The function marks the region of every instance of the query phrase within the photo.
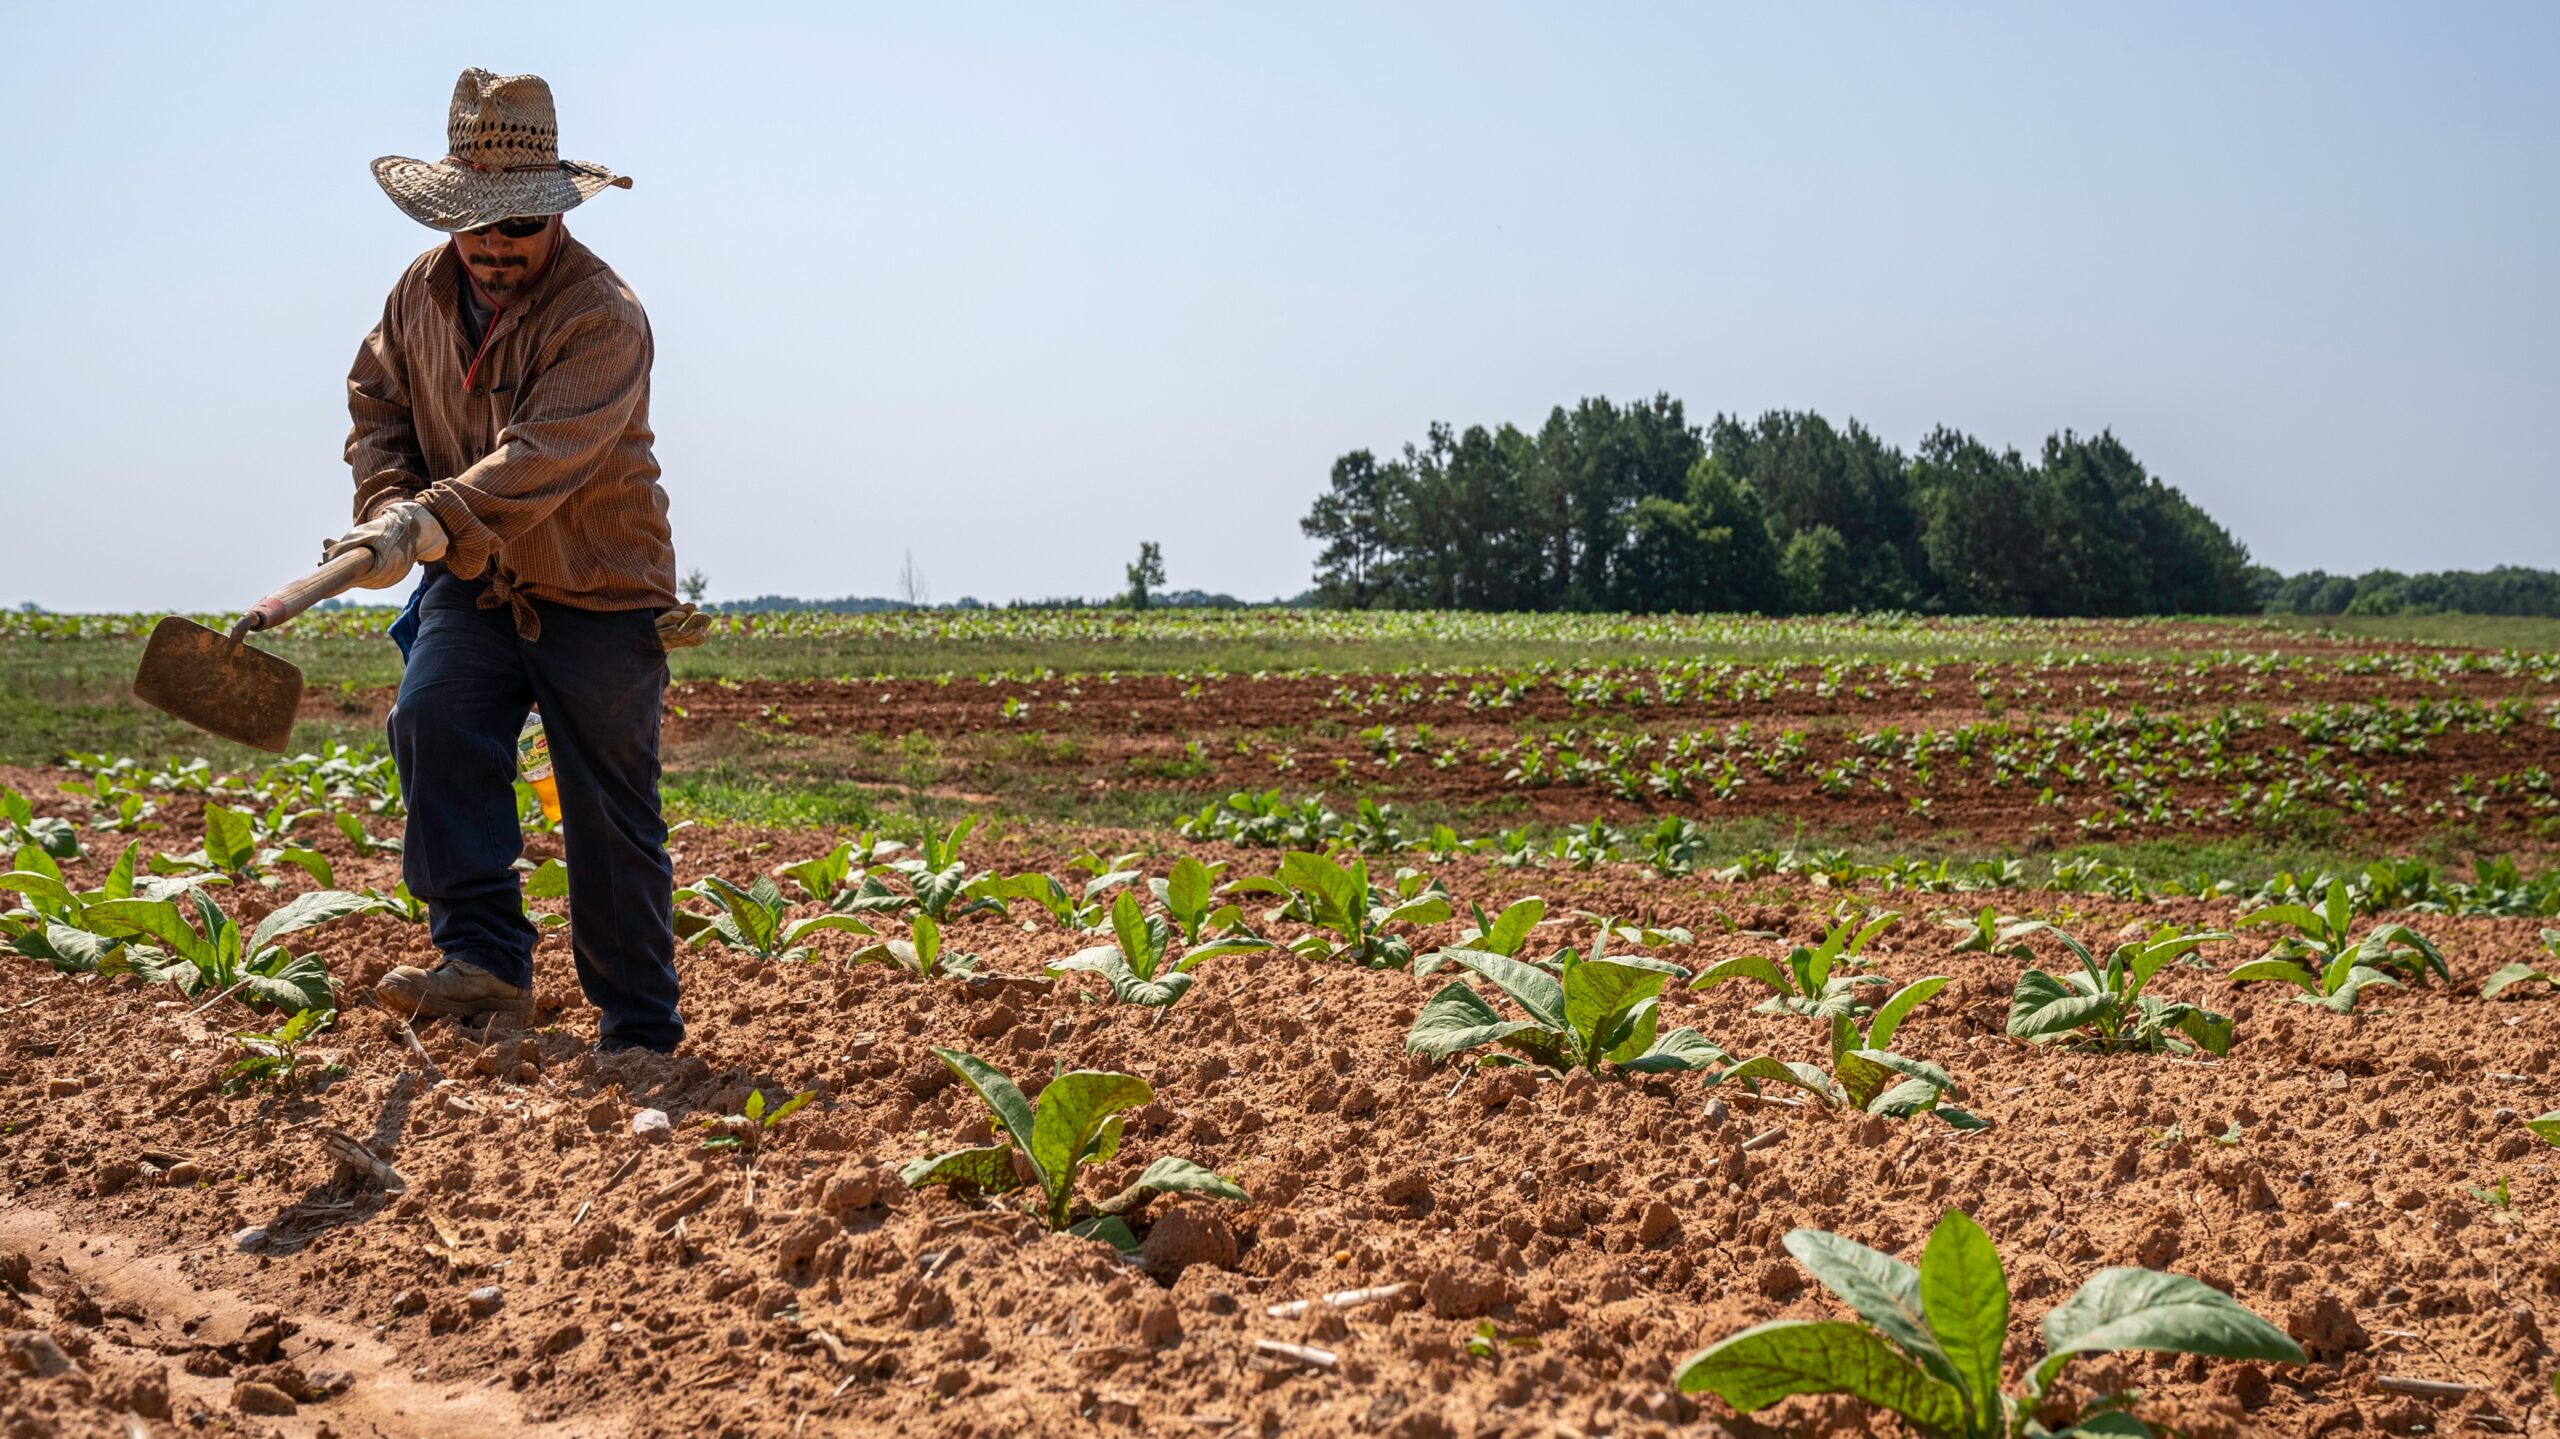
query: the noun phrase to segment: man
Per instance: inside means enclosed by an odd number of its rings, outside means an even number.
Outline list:
[[[565,232],[564,213],[604,189],[631,183],[601,167],[560,161],[551,92],[540,77],[463,71],[449,111],[449,154],[433,163],[390,156],[373,162],[376,181],[407,215],[451,237],[410,264],[357,355],[349,380],[355,527],[325,547],[325,557],[367,547],[376,561],[359,585],[385,589],[428,561],[414,604],[417,625],[388,731],[408,807],[404,878],[426,905],[440,966],[395,968],[375,990],[387,1009],[416,1016],[531,1012],[535,928],[525,915],[514,865],[522,851],[514,789],[517,737],[532,705],[542,711],[563,812],[573,953],[581,987],[600,1012],[599,1048],[672,1051],[682,1037],[657,749],[669,649],[700,642],[709,619],[676,604],[674,556],[647,414],[652,338],[641,304],[604,263]]]

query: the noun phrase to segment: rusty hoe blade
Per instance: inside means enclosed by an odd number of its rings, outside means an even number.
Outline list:
[[[151,634],[133,686],[136,698],[199,729],[250,747],[282,754],[288,746],[303,687],[302,673],[292,664],[190,620],[173,616],[160,621]]]

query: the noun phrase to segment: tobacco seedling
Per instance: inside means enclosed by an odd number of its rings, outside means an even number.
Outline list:
[[[866,873],[879,857],[902,851],[907,847],[899,841],[880,839],[867,832],[854,841],[840,842],[833,850],[818,858],[782,866],[776,873],[793,881],[809,898],[833,909],[846,908],[859,894],[850,882]]]
[[[1306,958],[1347,960],[1376,968],[1406,968],[1414,960],[1409,939],[1384,932],[1389,925],[1440,923],[1453,914],[1446,888],[1410,869],[1399,869],[1387,889],[1372,885],[1366,859],[1354,857],[1347,867],[1323,855],[1294,851],[1285,854],[1277,876],[1252,876],[1234,883],[1237,893],[1264,893],[1283,897],[1287,901],[1267,914],[1268,922],[1294,918],[1318,931],[1290,942],[1288,948]]]
[[[1442,1059],[1495,1043],[1524,1055],[1528,1061],[1559,1070],[1578,1068],[1596,1074],[1604,1060],[1623,1072],[1658,1073],[1700,1068],[1727,1058],[1726,1053],[1689,1027],[1658,1035],[1658,995],[1667,983],[1688,973],[1683,967],[1647,957],[1607,958],[1604,933],[1587,959],[1568,948],[1558,956],[1560,975],[1506,956],[1462,950],[1442,951],[1443,958],[1487,978],[1531,1017],[1524,1020],[1506,1019],[1483,995],[1462,980],[1453,980],[1425,1003],[1407,1037],[1407,1051]]]
[[[2035,1043],[2075,1033],[2109,1052],[2120,1049],[2228,1052],[2234,1022],[2227,1016],[2184,1002],[2165,1001],[2143,992],[2161,968],[2204,944],[2230,936],[2217,932],[2177,933],[2164,928],[2149,939],[2120,945],[2102,967],[2079,941],[2049,922],[2035,921],[2024,929],[2051,933],[2078,957],[2082,969],[2055,976],[2039,968],[2029,968],[2014,988],[2006,1033]]]
[[[2519,961],[2502,967],[2483,982],[2480,992],[2482,999],[2491,999],[2516,984],[2539,982],[2560,989],[2560,963],[2547,970],[2528,962]],[[2560,961],[2560,929],[2545,929],[2541,931],[2542,943]],[[6,878],[0,878],[0,885],[6,885]]]
[[[853,963],[877,962],[904,968],[921,977],[966,975],[981,961],[981,955],[945,949],[941,926],[920,912],[911,922],[911,939],[879,942],[862,947],[852,958]]]
[[[760,1148],[764,1135],[778,1126],[814,1098],[815,1090],[803,1091],[770,1108],[760,1089],[752,1090],[739,1113],[702,1120],[704,1128],[714,1131],[701,1143],[704,1150],[735,1149],[744,1152],[751,1159]]]
[[[1830,1074],[1813,1064],[1762,1056],[1743,1061],[1711,1077],[1709,1083],[1740,1082],[1757,1094],[1762,1083],[1775,1082],[1804,1090],[1828,1109],[1857,1111],[1897,1120],[1932,1112],[1962,1131],[1989,1127],[1985,1120],[1943,1101],[1963,1097],[1961,1088],[1941,1066],[1883,1050],[1863,1048],[1835,1051]]]
[[[1075,1222],[1075,1180],[1081,1166],[1109,1162],[1119,1148],[1125,1122],[1121,1112],[1147,1104],[1155,1097],[1151,1086],[1134,1075],[1104,1071],[1068,1071],[1053,1078],[1033,1103],[1002,1073],[972,1055],[937,1047],[931,1051],[964,1080],[989,1108],[1003,1133],[1001,1142],[913,1160],[900,1173],[910,1189],[940,1184],[968,1186],[986,1194],[1006,1194],[1023,1186],[1016,1160],[1026,1161],[1039,1192],[1039,1212],[1048,1229],[1104,1239],[1125,1250],[1136,1247],[1122,1216],[1156,1193],[1197,1193],[1244,1203],[1250,1197],[1232,1181],[1187,1158],[1167,1157],[1155,1159],[1128,1189],[1094,1207],[1094,1216]]]
[[[1268,942],[1251,936],[1229,937],[1195,945],[1177,957],[1173,950],[1173,928],[1163,917],[1144,913],[1133,891],[1124,889],[1116,896],[1110,911],[1115,944],[1089,948],[1047,967],[1052,975],[1078,970],[1102,976],[1117,1001],[1162,1009],[1178,1001],[1194,981],[1193,969],[1210,958],[1272,948]]]
[[[1940,925],[1962,936],[1952,949],[1959,953],[1979,953],[1995,957],[2032,958],[2032,950],[2017,941],[2011,932],[2023,923],[2012,916],[1998,915],[1994,907],[1985,906],[1971,919],[1949,917],[1939,920]]]
[[[2525,1122],[2526,1128],[2556,1146],[2560,1146],[2560,1110],[2554,1110]]]
[[[246,1055],[225,1068],[226,1088],[234,1091],[263,1081],[282,1088],[291,1086],[302,1068],[301,1044],[335,1022],[335,1009],[309,1008],[298,1011],[272,1031],[234,1031],[233,1038]]]
[[[677,910],[675,927],[680,938],[693,945],[711,939],[769,960],[809,960],[814,952],[803,941],[820,932],[835,930],[872,938],[877,932],[869,924],[849,914],[834,913],[786,922],[788,904],[771,878],[760,876],[751,888],[742,890],[721,876],[707,876],[696,887],[675,891],[676,901],[700,900],[714,905],[719,913],[708,916]]]
[[[2240,917],[2240,926],[2286,925],[2297,932],[2280,940],[2259,963],[2304,961],[2324,976],[2343,960],[2350,971],[2359,967],[2380,973],[2399,968],[2413,981],[2423,981],[2431,971],[2439,979],[2451,982],[2446,962],[2433,944],[2408,926],[2395,923],[2378,926],[2359,941],[2351,941],[2353,910],[2346,882],[2332,879],[2320,908],[2288,903],[2270,906]],[[2292,975],[2268,973],[2248,977],[2293,979]],[[2294,980],[2307,989],[2335,987]],[[2295,963],[2293,969],[2309,978],[2301,963]]]
[[[193,912],[192,921],[175,900],[141,898],[109,899],[88,906],[87,917],[97,933],[113,937],[149,939],[167,947],[168,956],[149,945],[127,945],[134,971],[153,981],[172,981],[186,994],[239,992],[246,1003],[289,1011],[333,1007],[335,985],[317,956],[293,954],[278,942],[288,936],[371,908],[365,896],[342,891],[309,891],[270,913],[247,935],[200,888],[184,894]]]
[[[912,907],[938,923],[981,910],[1004,911],[1000,885],[987,870],[972,874],[958,857],[959,845],[978,823],[975,816],[965,818],[946,833],[925,832],[914,857],[891,861],[885,868],[908,886],[904,894],[887,886],[878,871],[866,873],[850,897],[839,896],[832,906],[841,911],[900,913]]]
[[[1795,947],[1783,962],[1757,956],[1736,957],[1713,964],[1689,983],[1692,989],[1709,989],[1734,980],[1750,980],[1773,990],[1772,997],[1755,1007],[1755,1013],[1792,1013],[1826,1020],[1868,1013],[1872,1007],[1856,998],[1857,987],[1887,985],[1886,977],[1870,973],[1840,974],[1840,966],[1856,964],[1865,945],[1900,917],[1890,910],[1862,924],[1857,919],[1844,919],[1829,930],[1820,945]],[[1915,983],[1887,1003],[1901,1006],[1897,1016],[1947,982],[1943,976]]]
[[[1917,1268],[1829,1232],[1799,1228],[1784,1239],[1790,1254],[1864,1322],[1780,1320],[1750,1327],[1692,1355],[1679,1366],[1674,1379],[1682,1393],[1712,1392],[1746,1415],[1797,1394],[1844,1394],[1898,1415],[1925,1433],[1983,1439],[2047,1432],[2037,1415],[2065,1369],[2078,1354],[2145,1351],[2288,1363],[2307,1363],[2304,1352],[2280,1330],[2233,1299],[2194,1278],[2138,1268],[2103,1269],[2042,1320],[2045,1348],[2020,1393],[2002,1392],[2003,1358],[2012,1299],[1999,1254],[1980,1226],[1962,1212],[1949,1209],[1932,1231]],[[2073,1417],[2065,1432],[2150,1435],[2118,1394]]]

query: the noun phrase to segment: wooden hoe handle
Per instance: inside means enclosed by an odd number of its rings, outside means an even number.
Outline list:
[[[374,565],[375,557],[370,547],[349,550],[331,561],[275,590],[257,603],[232,626],[231,637],[236,641],[251,633],[278,628],[317,602],[342,592]]]

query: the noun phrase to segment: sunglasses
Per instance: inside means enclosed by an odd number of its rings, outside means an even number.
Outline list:
[[[477,237],[489,235],[492,231],[511,239],[527,239],[542,233],[551,224],[552,216],[516,217],[469,229],[463,232]]]

